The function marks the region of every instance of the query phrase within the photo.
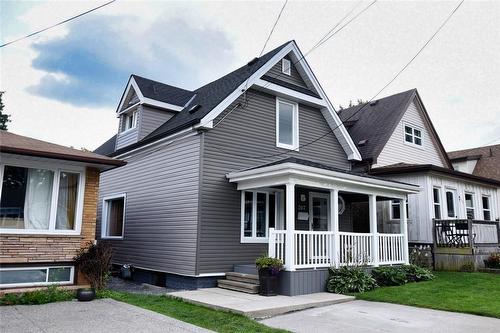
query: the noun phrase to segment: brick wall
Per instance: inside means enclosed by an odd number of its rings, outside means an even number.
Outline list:
[[[82,221],[81,235],[74,236],[9,234],[4,234],[0,235],[0,264],[13,263],[43,263],[66,262],[71,261],[81,247],[95,239],[95,228],[97,208],[99,177],[99,170],[92,168],[87,168],[86,175],[84,202]]]

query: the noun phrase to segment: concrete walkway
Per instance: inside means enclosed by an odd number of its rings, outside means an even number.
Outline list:
[[[372,332],[412,332],[441,333],[445,332],[464,333],[479,332],[484,333],[499,332],[500,323],[498,319],[450,312],[433,310],[386,303],[359,301],[355,301],[347,303],[307,310],[279,316],[261,321],[268,326],[285,329],[295,332],[309,333],[314,332],[333,332],[338,333],[347,332],[351,333]]]
[[[113,333],[162,332],[189,333],[203,333],[211,331],[147,310],[124,303],[109,299],[102,299],[89,302],[79,302],[75,301],[52,303],[43,305],[17,306],[0,306],[0,333],[56,332],[66,332],[78,333],[99,332]]]
[[[168,293],[170,295],[181,298],[185,301],[210,307],[216,309],[220,309],[242,314],[252,318],[266,318],[294,311],[352,301],[354,297],[328,293],[320,293],[290,297],[281,295],[277,296],[267,297],[254,294],[249,294],[218,288],[206,288],[197,290]]]

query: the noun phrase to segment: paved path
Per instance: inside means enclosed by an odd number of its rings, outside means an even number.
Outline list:
[[[461,333],[482,332],[480,333],[499,332],[500,323],[499,319],[463,314],[385,303],[361,301],[354,301],[346,303],[296,312],[279,316],[261,321],[264,324],[273,327],[287,329],[294,332],[303,332],[307,333],[320,332],[350,333],[365,332],[424,332],[429,333],[434,332],[441,333],[448,332]]]
[[[124,303],[109,299],[102,299],[89,302],[80,302],[74,301],[53,303],[42,305],[20,306],[0,306],[0,332],[2,333],[61,332],[83,333],[96,332],[116,333],[161,332],[190,333],[199,333],[212,332],[193,325],[150,311]]]

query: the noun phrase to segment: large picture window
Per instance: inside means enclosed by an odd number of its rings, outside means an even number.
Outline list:
[[[297,149],[299,144],[299,140],[298,113],[298,104],[293,102],[286,101],[278,98],[276,104],[276,143],[277,147],[289,149]]]
[[[102,238],[117,238],[121,239],[124,235],[124,228],[125,206],[126,197],[123,193],[122,195],[112,196],[114,197],[108,197],[103,200],[102,229],[101,234]]]
[[[241,227],[242,231],[241,240],[243,242],[267,242],[268,230],[270,227],[277,228],[281,227],[283,218],[281,214],[282,200],[283,199],[282,192],[270,190],[264,190],[260,191],[242,191],[242,202],[241,207],[242,211],[241,218]]]
[[[68,171],[47,167],[35,167],[6,164],[0,166],[2,179],[0,199],[0,232],[7,233],[78,233],[81,218],[82,200],[80,191],[83,190],[82,179],[82,172]]]

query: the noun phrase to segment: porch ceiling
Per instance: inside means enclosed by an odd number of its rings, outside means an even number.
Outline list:
[[[338,170],[312,162],[291,158],[272,164],[237,172],[232,172],[226,175],[230,182],[237,183],[238,190],[242,190],[283,185],[288,183],[326,189],[334,189],[357,193],[373,194],[399,198],[403,198],[408,194],[414,194],[420,192],[420,187],[415,185],[392,181],[350,172]]]

